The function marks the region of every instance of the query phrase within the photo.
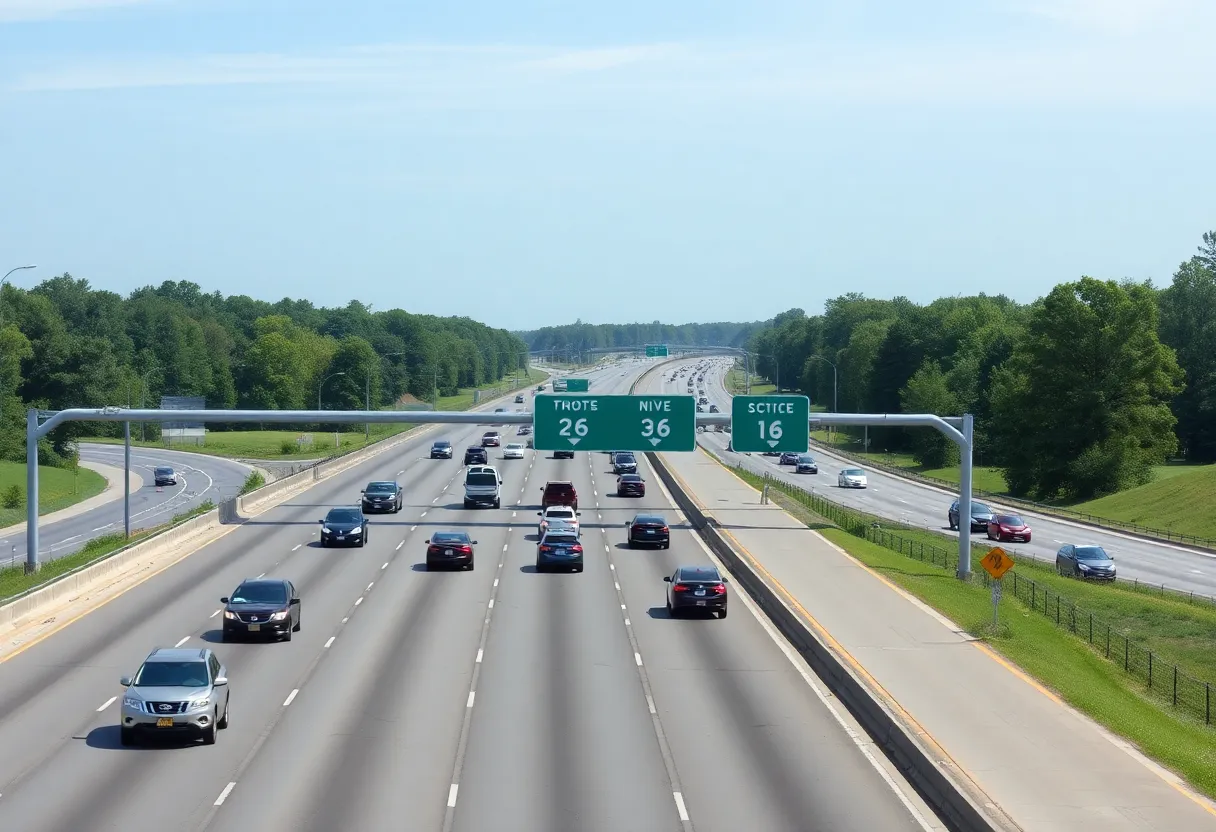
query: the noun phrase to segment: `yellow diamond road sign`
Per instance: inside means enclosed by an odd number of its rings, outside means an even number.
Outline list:
[[[999,579],[1010,569],[1015,565],[1013,559],[1002,549],[998,547],[994,547],[981,560],[982,565],[992,578]]]

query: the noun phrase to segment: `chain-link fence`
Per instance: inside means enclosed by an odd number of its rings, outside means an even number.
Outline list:
[[[1212,683],[1196,678],[1140,644],[1132,634],[1122,632],[1052,588],[1033,579],[1019,576],[1015,570],[1004,577],[1003,586],[1028,608],[1046,617],[1060,627],[1083,639],[1097,652],[1142,684],[1149,694],[1206,725],[1212,725]],[[950,571],[957,571],[958,551],[904,536],[881,526],[877,519],[836,504],[821,496],[767,474],[760,476],[742,467],[731,465],[732,470],[747,480],[758,481],[772,491],[777,491],[845,531],[888,549]],[[983,569],[975,569],[972,578],[988,587],[991,579]],[[973,552],[976,563],[981,553]]]

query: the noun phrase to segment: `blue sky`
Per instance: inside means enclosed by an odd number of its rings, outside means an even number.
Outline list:
[[[1029,301],[1079,274],[1164,282],[1216,224],[1216,51],[1210,47],[1216,7],[1210,0],[696,0],[591,2],[472,0],[0,0],[0,267],[38,262],[39,270],[13,275],[20,286],[65,271],[120,293],[169,278],[273,300],[286,295],[337,306],[351,299],[432,314],[464,314],[513,330],[558,323],[764,319],[793,305],[817,312],[825,299],[850,291],[920,300],[986,291]]]

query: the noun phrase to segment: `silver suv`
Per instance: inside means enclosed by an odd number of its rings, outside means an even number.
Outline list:
[[[227,728],[230,693],[225,669],[211,649],[157,648],[147,657],[134,678],[123,677],[120,683],[126,688],[121,705],[120,740],[123,746],[133,746],[142,732],[203,739],[204,744],[215,744],[218,729]]]

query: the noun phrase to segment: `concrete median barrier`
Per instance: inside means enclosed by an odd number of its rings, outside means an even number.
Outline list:
[[[984,794],[943,766],[920,735],[921,729],[912,720],[901,717],[898,707],[881,690],[856,673],[821,635],[803,618],[729,540],[712,516],[707,515],[656,453],[646,453],[649,462],[697,534],[735,577],[740,589],[747,593],[836,695],[941,818],[959,832],[1010,832],[1019,828],[999,812],[986,810]]]

